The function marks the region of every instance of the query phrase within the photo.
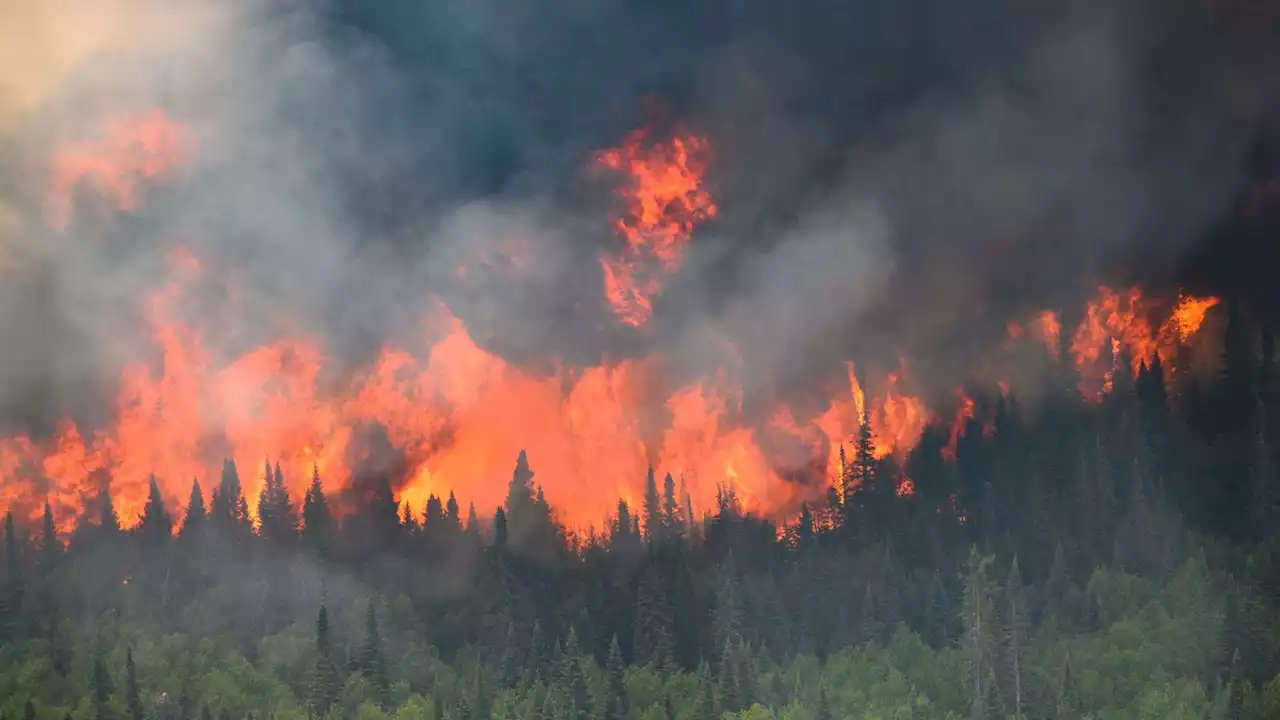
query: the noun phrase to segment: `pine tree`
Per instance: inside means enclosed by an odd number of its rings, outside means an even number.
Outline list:
[[[670,473],[665,474],[663,484],[662,519],[662,523],[668,535],[675,537],[682,535],[679,504],[676,497],[674,479]]]
[[[322,558],[328,557],[331,548],[333,525],[333,519],[319,475],[317,466],[313,466],[312,481],[305,495],[302,516],[302,536],[304,544]]]
[[[719,706],[715,693],[715,685],[711,675],[709,666],[704,660],[699,666],[697,674],[699,689],[692,715],[695,720],[716,720],[720,717]]]
[[[605,714],[606,720],[621,720],[627,717],[628,708],[625,684],[625,667],[616,633],[611,639],[606,664],[606,671],[608,678],[608,693],[605,705]]]
[[[141,515],[138,531],[144,543],[152,547],[160,545],[168,541],[172,533],[172,520],[165,506],[158,484],[157,477],[153,473],[149,478],[149,491],[148,500]]]
[[[1017,559],[1015,556],[1005,590],[1005,607],[1003,647],[1005,661],[1004,666],[1007,679],[1003,683],[1010,696],[1006,704],[1012,711],[1014,718],[1024,718],[1024,708],[1026,704],[1025,679],[1027,675],[1026,656],[1030,627],[1023,586]]]
[[[210,511],[210,518],[213,525],[223,532],[238,532],[248,526],[248,517],[240,479],[233,459],[224,459],[219,486],[214,490]]]
[[[633,649],[634,661],[638,663],[647,663],[658,669],[664,669],[671,660],[672,648],[671,632],[672,624],[672,612],[660,577],[652,564],[647,564],[643,572],[638,587]]]
[[[144,716],[139,688],[136,676],[136,669],[131,648],[126,648],[126,706],[130,720],[142,720]]]
[[[586,720],[590,715],[590,704],[585,675],[581,666],[582,651],[577,639],[576,630],[571,626],[560,660],[560,675],[559,679],[561,686],[568,696],[572,720]]]
[[[1070,655],[1068,653],[1064,659],[1061,674],[1057,688],[1054,719],[1059,720],[1074,720],[1080,716],[1080,704],[1077,690],[1071,667]]]
[[[535,517],[535,502],[533,481],[534,473],[530,468],[526,452],[522,449],[518,455],[515,469],[509,487],[505,505],[508,522],[514,524],[519,533],[532,524]]]
[[[98,522],[98,529],[104,540],[108,542],[120,533],[119,519],[114,507],[113,501],[108,485],[104,484],[100,494],[97,499],[99,513]]]
[[[500,505],[495,511],[494,518],[494,544],[498,547],[505,547],[508,542],[508,531],[506,513]]]
[[[42,577],[46,579],[51,578],[59,566],[61,555],[64,549],[58,537],[52,510],[50,504],[46,501],[44,509],[40,550],[40,557],[37,566]]]
[[[94,655],[90,681],[92,702],[92,715],[95,720],[108,720],[111,716],[111,710],[109,702],[112,690],[110,678],[108,674],[102,652],[98,650]]]
[[[814,524],[812,514],[807,503],[801,502],[800,514],[796,529],[796,536],[797,546],[802,549],[810,547],[812,544],[814,536]]]
[[[832,716],[825,682],[820,684],[819,691],[818,705],[814,714],[814,720],[832,720]]]
[[[0,601],[0,641],[11,639],[17,636],[24,605],[25,583],[20,548],[12,512],[6,512],[4,522],[4,542],[5,564],[2,590],[3,596]]]
[[[647,472],[644,489],[643,500],[644,526],[645,538],[652,543],[662,537],[662,506],[656,485],[654,468],[650,466]]]
[[[964,593],[961,605],[961,616],[965,630],[963,642],[967,680],[970,698],[970,717],[974,720],[980,720],[993,716],[997,709],[995,699],[996,621],[994,603],[994,593],[989,573],[992,557],[980,555],[976,549],[971,549],[967,568],[964,578]]]
[[[390,680],[386,659],[381,646],[374,603],[371,601],[368,605],[366,615],[366,623],[364,644],[360,652],[359,663],[361,671],[378,692],[380,702],[385,708],[389,702]]]
[[[341,691],[341,683],[333,656],[328,615],[326,605],[322,603],[319,610],[316,626],[316,661],[310,698],[310,706],[313,717],[323,718],[338,699]]]
[[[460,508],[453,491],[451,490],[445,506],[445,519],[451,532],[457,532],[462,530],[462,523],[460,515]]]
[[[186,512],[181,529],[180,537],[187,539],[198,538],[202,532],[207,516],[202,492],[198,480],[193,478],[192,487]]]

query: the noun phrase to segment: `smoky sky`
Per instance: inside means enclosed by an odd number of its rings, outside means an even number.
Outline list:
[[[1006,320],[1039,307],[1072,306],[1097,283],[1140,281],[1172,288],[1241,190],[1248,153],[1276,119],[1273,46],[1262,19],[1202,3],[890,0],[792,2],[687,0],[436,0],[274,0],[227,7],[209,0],[178,0],[157,20],[125,0],[114,3],[135,9],[140,31],[59,54],[56,70],[0,123],[0,232],[32,266],[6,288],[0,337],[11,351],[0,382],[6,407],[28,407],[79,395],[139,325],[137,298],[164,278],[163,247],[193,245],[237,290],[242,316],[210,339],[230,353],[273,333],[300,332],[322,336],[338,357],[363,361],[387,340],[411,345],[428,295],[442,296],[484,346],[526,364],[557,356],[582,364],[663,350],[692,375],[721,360],[721,338],[738,347],[748,391],[797,387],[853,358],[889,368],[906,356],[925,386],[947,387],[999,336]],[[589,171],[591,156],[644,124],[658,137],[679,130],[707,136],[715,152],[707,180],[722,213],[700,229],[642,332],[618,325],[603,302],[598,254],[621,246],[608,224],[619,208],[608,178]],[[71,226],[57,233],[39,225],[40,157],[115,112],[156,105],[190,128],[199,146],[171,181],[149,189],[137,212],[96,209],[92,191],[79,194]],[[76,12],[44,18],[55,37]],[[475,268],[462,283],[454,269]]]

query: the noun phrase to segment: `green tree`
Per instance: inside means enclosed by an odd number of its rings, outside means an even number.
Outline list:
[[[327,606],[322,601],[317,618],[315,636],[316,657],[309,703],[313,717],[324,718],[334,706],[340,695],[342,686],[334,660]]]
[[[207,516],[203,495],[198,480],[193,478],[192,485],[186,512],[182,525],[180,536],[185,539],[198,538],[202,532]]]
[[[100,650],[94,654],[90,682],[92,705],[92,717],[96,720],[107,720],[112,717],[110,702],[112,687],[111,681],[107,671],[102,651]]]
[[[374,601],[370,601],[367,607],[366,617],[365,638],[359,657],[359,666],[362,672],[378,692],[379,702],[385,708],[389,706],[390,676],[379,633]]]
[[[126,707],[130,720],[142,720],[144,716],[139,686],[136,675],[136,670],[131,647],[126,649]]]
[[[334,522],[318,471],[318,466],[313,465],[312,480],[304,498],[302,517],[302,538],[305,545],[322,558],[326,558],[330,555]]]
[[[961,618],[964,629],[963,644],[966,676],[969,692],[969,715],[974,720],[994,717],[998,709],[996,694],[996,668],[998,633],[994,596],[994,584],[989,576],[992,557],[978,554],[977,549],[971,549],[967,568],[963,578],[963,593],[961,605]]]
[[[144,543],[151,546],[157,546],[165,543],[170,539],[172,532],[172,520],[165,506],[158,484],[156,476],[152,473],[149,477],[149,491],[148,498],[139,522],[138,531]]]

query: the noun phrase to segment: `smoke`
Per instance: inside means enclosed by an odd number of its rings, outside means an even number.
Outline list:
[[[1140,266],[1167,283],[1177,259],[1226,202],[1253,122],[1269,106],[1260,84],[1218,89],[1233,68],[1190,5],[1184,17],[1155,2],[979,4],[866,0],[850,3],[576,2],[248,2],[112,0],[88,4],[21,0],[0,11],[0,158],[0,234],[11,269],[0,309],[0,341],[17,349],[0,377],[0,405],[30,422],[76,407],[110,369],[149,350],[137,300],[164,283],[167,246],[189,246],[225,291],[202,308],[214,353],[226,355],[279,333],[319,335],[337,357],[361,362],[387,340],[409,343],[431,296],[443,297],[485,347],[528,365],[556,356],[582,364],[665,349],[681,373],[694,375],[726,362],[721,337],[738,349],[748,393],[786,392],[815,375],[841,374],[843,358],[893,368],[904,355],[925,387],[949,388],[1014,315],[1039,306],[1069,305],[1093,284]],[[617,326],[602,300],[597,254],[614,245],[608,185],[585,171],[591,154],[645,121],[665,130],[677,124],[707,137],[716,151],[711,173],[721,215],[695,238],[687,260],[658,300],[654,322],[639,332]],[[180,128],[187,155],[164,182],[138,182],[138,206],[122,211],[89,182],[77,184],[66,226],[50,224],[46,196],[57,148],[97,138],[105,127],[157,107]]]

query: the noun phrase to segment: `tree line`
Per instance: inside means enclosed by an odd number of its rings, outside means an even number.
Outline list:
[[[61,538],[49,507],[39,528],[5,517],[0,608],[0,713],[12,718],[495,718],[699,720],[710,718],[1267,718],[1280,716],[1280,545],[1275,532],[1280,515],[1280,368],[1272,334],[1253,325],[1232,305],[1215,373],[1167,372],[1158,356],[1142,360],[1136,378],[1119,371],[1101,403],[1082,401],[1070,367],[1061,365],[1032,413],[1005,392],[974,393],[978,406],[947,460],[948,429],[931,426],[905,460],[877,459],[868,422],[847,442],[840,485],[783,527],[744,512],[730,485],[722,486],[714,508],[694,508],[673,477],[648,472],[638,507],[620,500],[605,528],[577,535],[557,523],[525,452],[516,457],[506,500],[479,520],[476,508],[433,495],[421,509],[398,504],[389,476],[357,477],[340,517],[317,472],[301,501],[290,496],[279,466],[266,465],[255,523],[234,462],[226,461],[207,505],[197,483],[179,519],[151,480],[149,499],[135,527],[125,532],[105,491],[69,536]]]

